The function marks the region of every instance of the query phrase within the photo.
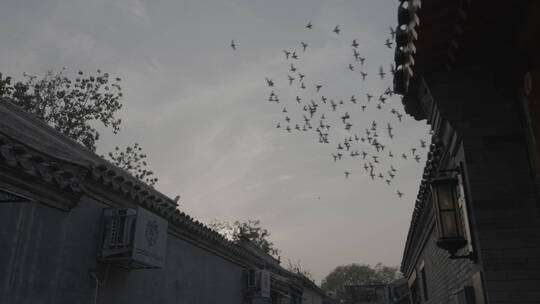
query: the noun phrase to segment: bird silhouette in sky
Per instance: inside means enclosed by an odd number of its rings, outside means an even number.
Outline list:
[[[394,64],[392,62],[390,65],[390,71],[392,75],[395,75],[397,71],[397,70]]]
[[[384,77],[386,74],[384,71],[382,66],[380,66],[379,69],[379,73],[378,73],[381,79],[384,79]]]
[[[402,164],[417,164],[422,160],[425,149],[429,146],[423,138],[408,146],[403,146],[404,139],[396,140],[400,134],[394,134],[396,130],[401,130],[400,124],[404,115],[394,108],[390,109],[389,105],[394,104],[392,84],[388,84],[388,78],[397,72],[393,63],[371,66],[371,57],[369,61],[360,55],[366,51],[359,45],[359,39],[355,38],[351,42],[343,44],[343,53],[348,60],[346,69],[342,61],[336,62],[335,68],[353,81],[361,81],[368,85],[371,91],[367,91],[368,87],[357,86],[349,91],[336,89],[333,82],[328,83],[318,75],[314,75],[310,72],[312,64],[309,57],[299,56],[299,52],[318,51],[316,41],[299,38],[295,48],[279,48],[275,51],[285,54],[285,59],[279,55],[286,72],[276,77],[276,83],[269,77],[265,77],[270,93],[267,101],[280,103],[282,117],[272,125],[279,129],[283,129],[285,136],[291,134],[315,134],[315,141],[325,145],[331,143],[330,159],[337,165],[347,165],[342,170],[346,179],[352,176],[350,172],[355,172],[355,163],[341,162],[343,160],[351,160],[355,158],[363,161],[358,166],[365,170],[360,170],[360,174],[369,176],[373,182],[393,187],[400,199],[405,194],[396,188],[400,181],[401,174],[397,172]],[[389,48],[394,47],[395,29],[390,26],[390,38],[385,38],[384,45]],[[289,85],[284,93],[275,88],[280,85],[281,78],[287,76]],[[331,32],[326,32],[326,36],[342,35],[340,25],[336,25]],[[310,21],[305,25],[305,29],[313,29]],[[230,46],[236,51],[236,44],[233,39]],[[280,101],[276,93],[286,94]],[[331,64],[334,55],[325,57]],[[356,97],[365,94],[367,101]],[[391,120],[383,116],[389,111]],[[302,70],[306,66],[310,66],[310,70]],[[376,100],[375,104],[370,105],[372,100]],[[378,48],[384,48],[381,43]],[[397,147],[392,145],[400,143]],[[371,76],[367,78],[369,72]]]
[[[353,49],[353,55],[355,59],[355,61],[359,61],[360,59],[360,53],[355,49]]]
[[[235,41],[233,40],[231,40],[231,42],[230,46],[233,50],[234,51],[235,51],[237,47]]]
[[[290,55],[291,55],[291,52],[286,50],[283,50],[284,54],[285,52],[286,60],[288,60]]]
[[[293,63],[291,63],[290,66],[290,71],[292,72],[296,72],[297,70]]]
[[[289,85],[293,85],[292,84],[295,79],[296,78],[294,78],[289,75],[288,74]]]
[[[368,103],[370,102],[373,96],[371,94],[367,93],[366,94],[366,95]]]
[[[364,63],[366,59],[367,58],[361,57],[359,57],[360,64],[363,65],[364,65]]]
[[[366,72],[360,71],[361,77],[362,75],[362,79],[364,82],[368,74]]]
[[[394,28],[390,27],[389,26],[391,38],[392,40],[395,39],[396,32]]]

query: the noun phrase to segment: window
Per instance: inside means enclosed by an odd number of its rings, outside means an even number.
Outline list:
[[[411,304],[421,304],[420,299],[418,291],[418,286],[416,278],[417,278],[416,271],[414,271],[409,278],[408,283],[410,291],[410,296]]]
[[[256,270],[252,268],[251,267],[248,271],[248,287],[255,287],[256,285]]]
[[[473,247],[473,243],[470,224],[466,196],[464,186],[463,176],[458,174],[458,190],[457,188],[458,196],[458,204],[463,232],[464,236],[468,242],[468,251],[472,253],[474,249]],[[464,164],[461,164],[462,169]]]
[[[427,302],[429,298],[428,295],[427,282],[426,273],[423,261],[422,264],[420,271],[421,278],[422,284],[423,301]]]

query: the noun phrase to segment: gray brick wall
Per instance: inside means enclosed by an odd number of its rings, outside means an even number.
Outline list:
[[[36,202],[18,203],[0,203],[0,245],[0,303],[35,304],[87,304],[94,303],[95,282],[88,274],[88,270],[96,267],[96,258],[99,226],[102,204],[84,197],[76,208],[67,213]],[[161,269],[135,270],[129,271],[121,269],[110,268],[106,283],[100,288],[97,303],[135,304],[140,303],[189,303],[198,304],[229,303],[233,304],[244,303],[244,272],[243,268],[220,257],[169,234],[165,267]],[[99,267],[99,277],[103,281],[106,272],[104,267]]]
[[[469,184],[475,216],[476,227],[488,298],[490,303],[540,303],[540,216],[533,177],[526,144],[524,125],[521,118],[517,94],[513,96],[497,89],[494,85],[489,92],[469,107],[469,128],[463,131],[463,142],[469,177]]]
[[[420,252],[414,268],[417,272],[417,282],[419,298],[421,298],[421,303],[435,303],[439,304],[450,303],[454,304],[454,293],[465,286],[470,286],[473,273],[477,271],[477,266],[468,260],[452,260],[448,258],[450,254],[436,246],[437,235],[432,216],[430,222],[425,228],[431,227],[428,233],[428,237],[424,247],[416,249]],[[424,270],[426,274],[426,283],[427,287],[428,301],[424,301],[424,295],[422,279],[420,272],[420,267],[423,261],[424,265]]]

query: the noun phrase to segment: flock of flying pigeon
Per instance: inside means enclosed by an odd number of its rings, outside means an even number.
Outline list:
[[[280,104],[283,120],[276,123],[275,127],[289,133],[297,133],[314,134],[319,143],[324,144],[335,145],[335,150],[330,154],[332,162],[338,162],[347,157],[358,159],[362,165],[362,171],[374,181],[380,181],[390,186],[399,172],[397,164],[407,161],[420,163],[422,154],[427,146],[426,141],[421,139],[407,151],[392,151],[392,142],[395,136],[395,125],[402,122],[403,114],[386,102],[395,94],[390,86],[378,93],[366,91],[362,97],[351,94],[345,98],[335,99],[325,94],[325,84],[316,82],[307,82],[307,76],[297,66],[305,52],[309,52],[309,44],[300,40],[298,49],[283,49],[284,59],[288,67],[286,83],[289,87],[297,86],[296,97],[292,100],[281,100],[276,91],[276,84],[272,78],[266,77],[266,83],[270,91],[266,101],[273,103]],[[350,62],[346,68],[349,72],[358,71],[359,80],[365,82],[368,75],[366,68],[368,64],[362,55],[358,39],[353,39],[350,45],[351,51]],[[372,118],[368,119],[353,119],[350,113],[357,112],[362,113],[368,111],[389,111],[393,119],[388,122],[380,123]],[[384,43],[387,48],[392,49],[395,36],[395,30],[390,28],[389,36]],[[380,81],[384,81],[387,74],[383,66],[379,66],[376,77]],[[291,111],[301,111],[301,118],[294,121]],[[332,31],[336,35],[341,35],[341,29],[338,24]],[[352,174],[352,170],[344,170],[344,175],[347,180]],[[313,26],[310,20],[305,26],[305,30],[312,30]],[[394,74],[396,69],[391,63],[387,72]],[[230,46],[236,52],[237,43],[232,39]],[[405,194],[396,188],[396,194],[400,198]],[[369,116],[366,112],[364,116]],[[363,121],[364,125],[360,126]]]

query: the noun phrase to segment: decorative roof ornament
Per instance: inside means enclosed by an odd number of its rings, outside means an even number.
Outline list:
[[[418,34],[414,28],[420,24],[419,18],[416,12],[421,6],[421,0],[405,0],[400,2],[398,9],[398,25],[395,32],[396,48],[394,59],[396,64],[396,72],[394,76],[394,91],[399,94],[404,94],[407,92],[409,84],[409,80],[413,75],[412,67],[414,64],[414,57],[411,55],[417,52],[414,43],[418,38]]]

